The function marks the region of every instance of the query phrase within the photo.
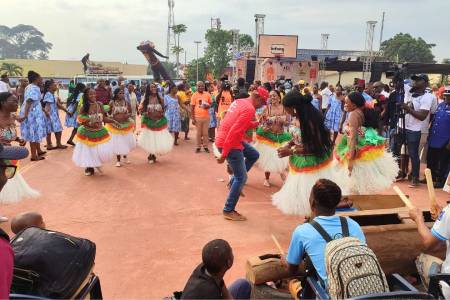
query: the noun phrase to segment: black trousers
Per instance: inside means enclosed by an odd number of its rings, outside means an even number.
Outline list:
[[[428,147],[427,160],[427,166],[432,172],[433,181],[440,183],[444,183],[448,175],[447,173],[449,169],[450,155],[450,150],[446,149],[446,144],[440,148],[436,148]]]

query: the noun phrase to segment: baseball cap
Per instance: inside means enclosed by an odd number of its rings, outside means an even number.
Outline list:
[[[417,75],[412,75],[411,78],[413,80],[424,80],[425,82],[429,82],[429,78],[427,74],[415,74]]]
[[[450,86],[446,86],[445,89],[444,93],[442,94],[445,95],[450,95]]]
[[[0,160],[19,160],[28,157],[29,153],[28,149],[24,147],[16,146],[5,146],[0,144]]]
[[[306,84],[304,80],[299,80],[298,83],[300,85],[305,85]]]
[[[262,87],[258,87],[256,91],[263,100],[266,101],[269,97],[269,93],[266,89]]]

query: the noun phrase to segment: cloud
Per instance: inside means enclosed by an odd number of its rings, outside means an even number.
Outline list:
[[[320,48],[320,33],[330,33],[329,49],[351,49],[362,50],[364,46],[366,20],[378,20],[374,41],[374,45],[378,46],[381,15],[386,10],[384,39],[388,39],[399,32],[408,32],[415,37],[420,36],[428,42],[438,44],[432,51],[440,59],[450,56],[450,41],[443,37],[450,24],[445,13],[450,10],[450,1],[430,0],[425,1],[411,0],[380,0],[376,1],[362,0],[322,0],[313,2],[304,0],[229,0],[225,1],[185,0],[175,0],[175,22],[187,25],[188,31],[181,36],[182,47],[186,49],[188,61],[196,56],[195,40],[204,40],[204,34],[209,27],[211,17],[220,17],[224,29],[238,28],[243,33],[247,33],[254,37],[254,13],[266,13],[265,32],[271,34],[299,34],[299,48]],[[54,45],[50,55],[50,59],[80,59],[86,52],[90,52],[93,60],[109,60],[133,63],[147,63],[135,47],[142,40],[152,40],[161,52],[165,54],[168,12],[167,0],[84,0],[80,1],[52,0],[41,1],[27,0],[12,1],[2,7],[2,24],[12,26],[22,23],[33,25],[45,34],[45,38]],[[206,46],[203,42],[200,49]]]

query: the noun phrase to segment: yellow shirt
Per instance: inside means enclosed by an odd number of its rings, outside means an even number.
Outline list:
[[[184,104],[183,105],[187,102],[189,102],[189,98],[186,93],[185,91],[178,91],[177,94],[178,98],[179,96],[180,104]]]

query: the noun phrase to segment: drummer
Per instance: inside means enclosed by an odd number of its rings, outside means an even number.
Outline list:
[[[443,208],[431,230],[426,226],[422,212],[419,208],[410,209],[409,214],[411,218],[415,221],[418,227],[418,231],[425,249],[425,251],[435,249],[446,245],[446,258],[444,262],[437,258],[426,254],[421,254],[417,261],[418,268],[424,284],[428,286],[429,280],[429,276],[435,273],[450,273],[450,245],[449,241],[450,237],[450,204]],[[438,270],[432,270],[433,266],[433,263],[431,263],[431,267],[427,269],[428,262],[431,261],[438,265]]]

